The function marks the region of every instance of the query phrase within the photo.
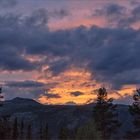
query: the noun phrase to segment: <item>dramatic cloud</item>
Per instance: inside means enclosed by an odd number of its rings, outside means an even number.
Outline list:
[[[134,25],[140,21],[139,10],[140,12],[140,6],[136,5],[131,8],[125,7],[119,4],[107,4],[100,8],[95,10],[94,13],[90,13],[93,18],[102,18],[107,19],[107,25],[103,26],[104,27],[91,25],[91,27],[81,26],[70,29],[60,30],[55,31],[50,29],[48,25],[49,23],[49,12],[45,9],[41,8],[32,12],[31,14],[7,14],[2,13],[0,16],[0,70],[8,72],[29,72],[36,71],[38,74],[34,80],[45,80],[42,82],[29,81],[17,82],[7,82],[7,87],[22,88],[31,88],[30,93],[35,92],[35,98],[37,98],[40,94],[50,99],[53,98],[61,98],[61,96],[57,94],[44,93],[44,83],[47,83],[45,88],[48,88],[48,84],[54,83],[60,87],[56,91],[56,93],[65,88],[65,83],[69,84],[73,89],[77,83],[78,88],[86,87],[86,89],[97,84],[89,84],[89,82],[94,80],[98,83],[107,83],[114,89],[121,89],[125,85],[140,85],[140,67],[139,63],[140,55],[140,30],[138,25],[135,29]],[[90,81],[88,77],[88,83],[83,84],[85,79],[81,79],[79,78],[82,85],[78,85],[78,82],[72,83],[68,83],[69,79],[76,81],[77,75],[72,79],[74,76],[70,75],[69,78],[62,80],[65,76],[63,74],[74,68],[81,69],[86,73],[86,72],[90,73]],[[59,17],[60,19],[70,14],[68,10],[56,9],[53,13],[54,18]],[[72,90],[66,89],[71,94],[72,98],[77,98],[87,93],[84,88],[85,93],[78,89]],[[59,79],[57,75],[61,75],[61,81],[56,81]],[[35,89],[36,86],[40,89]],[[60,82],[63,81],[61,86]]]
[[[1,69],[10,70],[27,70],[40,69],[47,64],[49,69],[53,74],[58,74],[68,69],[72,66],[74,66],[82,68],[87,69],[93,73],[97,73],[95,75],[97,80],[102,81],[108,82],[118,87],[124,84],[137,84],[140,79],[138,74],[140,70],[139,63],[139,54],[140,50],[138,46],[140,42],[140,30],[135,30],[131,28],[124,29],[122,28],[102,28],[94,26],[88,29],[85,27],[81,27],[73,29],[65,30],[61,30],[52,32],[47,29],[46,24],[47,20],[43,10],[39,10],[39,11],[30,17],[25,18],[22,23],[19,23],[21,17],[17,17],[13,25],[9,24],[16,18],[12,16],[6,17],[0,17],[4,19],[3,24],[1,22],[0,31],[1,29],[0,40],[1,56],[0,63]],[[35,56],[42,55],[42,59],[39,63],[37,62],[33,62],[27,59],[26,55],[33,55]],[[135,72],[135,77],[130,75]],[[35,20],[28,20],[33,19]]]
[[[57,94],[46,93],[43,95],[49,99],[50,98],[61,98],[61,96]]]
[[[0,0],[0,7],[5,7],[3,8],[8,7],[12,7],[16,5],[17,4],[17,0]]]
[[[32,63],[31,63],[25,59],[17,53],[13,51],[3,49],[3,50],[0,51],[0,69],[5,70],[21,70],[25,71],[34,70],[36,67],[36,65]]]
[[[79,96],[84,94],[84,93],[77,91],[73,92],[71,92],[70,95],[75,96]]]
[[[138,2],[138,4],[132,7],[131,9],[118,4],[108,4],[103,7],[100,9],[96,9],[93,14],[93,17],[97,16],[98,17],[103,17],[107,19],[109,25],[113,27],[121,27],[126,28],[134,26],[134,27],[138,25],[133,26],[135,25],[133,24],[136,24],[140,22],[140,14],[139,16],[140,9],[140,5]],[[139,27],[139,26],[137,27],[138,29]]]
[[[12,81],[14,82],[7,82],[5,85],[9,87],[13,87],[16,88],[14,87],[21,88],[32,88],[41,87],[45,86],[45,84],[40,82],[32,81],[16,81],[18,82]]]
[[[56,18],[60,18],[61,19],[68,16],[69,14],[70,16],[70,11],[69,11],[65,9],[61,9],[59,10],[55,10],[49,13],[50,17]]]
[[[101,16],[104,15],[109,17],[107,18],[114,18],[115,19],[119,17],[122,17],[122,14],[123,16],[126,9],[125,7],[117,4],[109,4],[105,6],[104,5],[103,9],[99,9],[95,10],[95,14],[93,14],[97,16]]]

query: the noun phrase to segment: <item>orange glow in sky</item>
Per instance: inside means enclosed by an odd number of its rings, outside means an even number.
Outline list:
[[[59,98],[46,98],[48,97],[44,95],[46,94],[41,94],[39,98],[38,97],[38,101],[44,104],[48,103],[49,104],[64,104],[68,102],[73,102],[77,104],[85,104],[91,100],[91,101],[97,98],[96,93],[94,93],[94,90],[98,89],[100,87],[104,85],[101,83],[99,83],[93,79],[91,79],[91,73],[87,71],[81,69],[77,69],[73,68],[73,69],[66,71],[57,76],[55,76],[49,79],[41,79],[37,81],[42,81],[47,84],[45,85],[56,82],[58,83],[52,88],[47,92],[50,94],[57,94],[61,97]],[[135,89],[136,87],[132,85],[130,86],[126,86],[122,87],[122,89],[118,91],[107,91],[109,92],[109,96],[107,97],[111,98],[118,99],[126,95],[127,94],[131,95]],[[69,93],[73,92],[77,92],[76,91],[82,92],[83,94],[78,96],[74,96]]]

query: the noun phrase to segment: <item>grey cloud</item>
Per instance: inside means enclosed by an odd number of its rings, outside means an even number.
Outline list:
[[[48,17],[48,11],[45,9],[40,8],[40,9],[37,10],[32,13],[32,15],[26,17],[25,24],[28,26],[45,26],[47,29]]]
[[[133,5],[131,10],[129,7],[129,9],[124,6],[117,4],[108,4],[100,9],[95,10],[93,14],[93,16],[101,16],[105,17],[108,21],[109,22],[109,26],[116,27],[120,27],[127,28],[131,26],[133,24],[140,21],[139,10],[140,12],[140,5],[138,2],[138,4],[134,6]]]
[[[33,70],[36,68],[36,65],[32,63],[31,63],[22,57],[16,52],[8,50],[3,49],[3,50],[0,51],[0,69],[5,70],[14,70],[12,71],[17,70],[22,70],[26,71]]]
[[[20,97],[27,98],[38,99],[38,98],[44,91],[43,87],[32,87],[34,86],[26,88],[24,85],[24,87],[20,85],[20,86],[15,85],[11,86],[5,86],[7,85],[3,86],[3,93],[5,97],[6,101],[8,99],[16,98],[14,97]]]
[[[17,0],[0,0],[0,7],[4,7],[2,8],[8,7],[12,7],[16,5],[17,4]]]
[[[26,46],[29,47],[32,39],[34,38],[34,40],[37,39],[35,36],[31,38],[32,35],[34,34],[43,33],[44,28],[47,30],[47,26],[45,27],[43,27],[46,22],[46,15],[43,15],[43,11],[39,10],[38,11],[34,13],[35,14],[29,17],[31,18],[27,17],[23,18],[22,16],[9,14],[0,16],[0,51],[0,68],[6,70],[29,70],[38,69],[38,67],[37,63],[35,63],[31,62],[26,59],[26,52],[25,48]],[[30,22],[29,18],[33,19],[35,19]],[[33,26],[28,26],[31,25]]]
[[[54,31],[50,31],[47,26],[46,13],[43,12],[43,16],[45,19],[40,21],[40,12],[34,17],[38,17],[32,22],[28,22],[33,26],[28,26],[27,22],[30,17],[23,17],[26,19],[21,18],[21,16],[1,16],[0,19],[2,21],[0,24],[0,47],[1,51],[0,68],[6,70],[31,70],[35,69],[37,70],[41,69],[45,65],[49,65],[50,69],[54,74],[58,74],[68,69],[72,66],[80,67],[90,71],[98,81],[102,81],[111,83],[115,87],[119,87],[124,84],[136,84],[140,82],[139,73],[140,67],[139,63],[140,55],[140,50],[139,46],[140,42],[140,30],[135,30],[131,28],[115,27],[117,28],[102,28],[95,26],[93,26],[89,29],[83,26],[73,29]],[[41,55],[47,57],[41,61],[40,64],[36,63],[32,63],[26,59],[26,55]],[[135,76],[132,76],[131,73],[135,73]],[[121,73],[124,75],[120,77]]]
[[[9,87],[13,87],[16,88],[14,87],[19,88],[32,88],[41,87],[45,86],[45,84],[40,82],[32,81],[11,81],[13,82],[9,81],[11,82],[7,82],[5,85]]]
[[[50,17],[56,18],[60,18],[61,19],[65,17],[66,17],[71,14],[70,11],[69,11],[65,9],[58,9],[60,10],[55,10],[49,13]]]
[[[44,92],[48,86],[49,85],[46,85],[43,83],[35,81],[8,81],[7,83],[6,81],[4,85],[3,83],[3,94],[4,92],[5,99],[9,99],[17,97],[30,98],[34,99],[38,99],[41,94],[44,94]]]
[[[69,94],[76,97],[84,94],[85,93],[78,91],[74,91],[76,92],[72,92]]]
[[[53,72],[53,76],[54,75],[60,74],[59,73],[64,71],[64,70],[69,68],[70,67],[70,63],[72,62],[70,62],[65,59],[61,59],[61,60],[54,62],[50,63],[50,67],[49,70]]]
[[[100,9],[95,10],[93,14],[93,16],[105,16],[109,23],[109,25],[113,25],[113,26],[118,24],[120,21],[120,20],[125,18],[127,9],[123,6],[116,4],[108,4],[106,5]]]
[[[103,15],[110,16],[115,16],[113,15],[119,16],[123,14],[123,11],[124,13],[126,9],[124,9],[126,8],[122,6],[117,4],[109,4],[105,5],[102,9],[103,10],[99,9],[95,10],[95,14],[93,14],[99,16]]]

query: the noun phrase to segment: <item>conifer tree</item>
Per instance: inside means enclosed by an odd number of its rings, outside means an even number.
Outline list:
[[[2,118],[0,118],[0,140],[3,140],[5,137],[5,127],[4,129],[5,125],[4,122]]]
[[[48,124],[46,122],[46,125],[43,131],[43,140],[48,140]]]
[[[96,124],[92,118],[90,121],[79,127],[77,129],[75,132],[76,132],[75,135],[75,140],[101,140],[101,136],[100,131],[97,131],[96,126]]]
[[[68,138],[68,132],[67,128],[61,127],[61,130],[60,128],[58,139],[61,140],[67,140]]]
[[[20,126],[20,139],[23,139],[24,135],[24,121],[22,119]]]
[[[4,121],[4,124],[5,128],[4,126],[5,134],[5,138],[6,140],[11,138],[11,127],[10,123],[9,119],[10,121],[10,116],[5,116],[3,117]]]
[[[134,118],[133,122],[134,126],[135,127],[133,131],[130,131],[128,132],[126,137],[130,139],[134,139],[132,140],[136,139],[140,139],[140,89],[137,89],[135,94],[133,96],[133,100],[134,100],[133,104],[129,107],[129,110],[131,114]]]
[[[42,123],[40,127],[39,133],[40,137],[39,135],[40,139],[41,140],[43,139],[43,130]]]
[[[29,124],[27,128],[27,134],[26,139],[28,140],[32,140],[32,131],[31,124]]]
[[[94,121],[96,122],[97,130],[101,131],[101,135],[103,139],[107,139],[111,138],[111,136],[117,129],[120,125],[120,124],[117,117],[118,116],[116,112],[116,108],[117,106],[112,104],[113,100],[112,98],[108,99],[107,96],[108,94],[105,88],[103,87],[104,88],[99,88],[97,91],[97,100],[94,108],[93,109],[93,113]]]
[[[15,140],[17,140],[19,136],[18,123],[17,116],[14,121],[13,128],[12,127],[13,131],[12,138]]]

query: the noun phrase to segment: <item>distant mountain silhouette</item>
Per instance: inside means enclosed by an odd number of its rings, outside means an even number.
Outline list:
[[[13,99],[8,102],[20,104],[26,104],[24,103],[28,104],[32,104],[41,105],[40,103],[32,99],[26,98],[17,97]]]
[[[48,124],[50,136],[55,139],[57,137],[59,130],[62,126],[64,126],[70,129],[73,129],[84,124],[86,122],[92,117],[92,111],[94,104],[82,105],[81,106],[75,105],[72,106],[68,105],[44,105],[39,103],[32,99],[22,98],[17,97],[13,99],[8,101],[5,101],[3,107],[0,107],[0,116],[8,115],[12,117],[10,118],[13,119],[16,117],[20,120],[24,120],[27,123],[31,122],[33,124],[34,132],[34,137],[36,134],[36,128],[40,126],[40,122],[41,123],[47,122]],[[133,119],[129,112],[128,108],[130,108],[126,105],[118,105],[117,111],[118,113],[118,119],[123,123],[119,130],[117,135],[121,135],[120,136],[121,139],[125,133],[125,131],[132,129],[133,129],[132,120]]]

